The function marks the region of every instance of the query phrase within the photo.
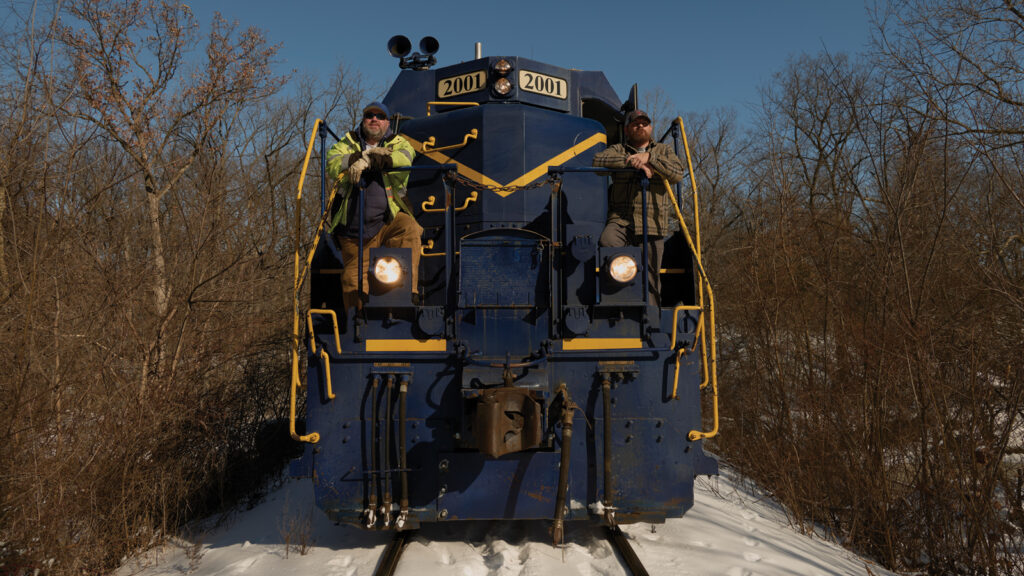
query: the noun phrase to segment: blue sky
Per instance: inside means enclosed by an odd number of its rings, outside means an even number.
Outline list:
[[[742,113],[747,105],[758,101],[758,89],[795,54],[827,51],[855,53],[864,50],[871,34],[868,13],[862,0],[732,0],[592,1],[524,0],[512,1],[412,1],[408,0],[315,2],[294,0],[290,3],[266,0],[193,0],[192,7],[205,27],[213,11],[218,9],[226,18],[262,28],[272,42],[279,43],[282,71],[297,69],[327,75],[342,61],[383,89],[398,73],[397,61],[386,53],[386,40],[395,33],[410,37],[415,48],[422,36],[431,35],[439,40],[438,66],[473,59],[474,42],[482,42],[484,55],[517,55],[571,68],[604,71],[616,92],[624,98],[635,81],[643,91],[661,87],[679,113],[704,112],[719,106],[733,106]]]

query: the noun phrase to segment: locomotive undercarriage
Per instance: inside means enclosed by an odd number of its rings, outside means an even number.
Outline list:
[[[693,503],[680,479],[692,478],[695,473],[713,473],[716,464],[686,438],[690,428],[684,425],[699,408],[697,395],[670,401],[673,370],[671,350],[575,352],[554,349],[541,358],[522,357],[486,358],[455,352],[391,354],[392,358],[348,352],[310,363],[309,381],[320,387],[320,399],[353,416],[346,421],[312,415],[306,426],[320,430],[322,439],[298,468],[315,474],[319,504],[334,520],[379,529],[411,529],[424,522],[482,519],[590,519],[609,524],[641,521],[656,522],[681,514]],[[332,333],[323,330],[317,337],[319,349],[331,350]],[[683,327],[691,341],[696,324],[693,317]],[[680,388],[697,389],[691,381]],[[331,400],[325,385],[332,382]]]

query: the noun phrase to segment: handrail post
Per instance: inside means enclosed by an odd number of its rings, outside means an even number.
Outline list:
[[[674,151],[677,157],[680,155],[680,133],[681,117],[672,123],[670,129],[673,139],[673,145]],[[682,182],[680,181],[673,185],[674,190],[678,203],[682,206],[683,200]]]
[[[326,180],[327,176],[326,165],[327,158],[326,149],[326,126],[322,123],[318,132],[320,143],[320,153],[321,177],[320,181],[321,201],[321,218],[327,209],[326,202]]]
[[[446,317],[451,314],[455,307],[452,282],[454,254],[456,250],[455,245],[456,240],[455,221],[455,215],[453,203],[454,189],[454,174],[450,171],[441,177],[445,196],[445,213],[444,220],[446,245],[445,256],[445,282],[446,304]]]
[[[561,179],[555,179],[551,184],[551,216],[550,220],[551,228],[550,234],[551,242],[548,260],[548,275],[551,331],[553,338],[559,338],[561,334],[561,291],[562,281],[554,283],[555,273],[555,246],[564,247],[561,222],[562,218],[561,209],[562,205],[561,198]]]
[[[351,183],[358,189],[359,197],[359,203],[358,216],[359,220],[358,231],[357,282],[357,290],[355,306],[355,310],[353,313],[353,325],[357,340],[359,336],[359,311],[362,307],[362,301],[364,285],[363,277],[364,251],[365,199],[365,188],[361,177],[360,181]]]
[[[648,237],[649,233],[648,224],[648,194],[650,183],[649,179],[641,172],[640,185],[641,183],[642,209],[642,264],[641,269],[642,277],[642,297],[645,303],[650,299],[648,295],[650,288],[649,284],[648,245]]]

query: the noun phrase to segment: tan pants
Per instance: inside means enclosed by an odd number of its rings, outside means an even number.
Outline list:
[[[368,287],[369,249],[379,247],[410,248],[412,252],[411,263],[411,285],[413,294],[418,294],[418,269],[421,252],[421,240],[423,229],[412,216],[404,212],[399,212],[391,222],[387,224],[372,238],[364,243],[363,258],[363,293],[367,293]],[[358,278],[356,272],[358,257],[358,240],[339,236],[337,240],[342,253],[344,267],[342,278],[343,301],[346,310],[356,307],[361,308],[362,300],[357,297],[358,289]]]

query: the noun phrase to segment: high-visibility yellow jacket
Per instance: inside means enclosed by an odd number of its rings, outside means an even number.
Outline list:
[[[329,181],[338,187],[339,201],[328,230],[332,233],[336,227],[346,225],[349,209],[349,203],[352,198],[352,184],[349,179],[348,170],[354,153],[366,151],[366,146],[360,134],[350,130],[340,141],[330,148],[328,155],[327,169]],[[406,201],[407,185],[410,174],[406,171],[388,171],[381,176],[382,184],[386,192],[391,220],[400,210],[413,214]],[[392,167],[411,166],[416,151],[403,136],[393,134],[389,131],[377,146],[384,146],[391,151]]]

